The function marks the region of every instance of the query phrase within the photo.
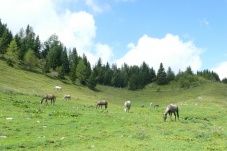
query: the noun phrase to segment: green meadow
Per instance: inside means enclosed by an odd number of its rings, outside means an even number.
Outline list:
[[[227,150],[227,85],[222,83],[206,81],[201,82],[199,86],[183,89],[179,89],[176,83],[165,86],[159,86],[155,84],[148,85],[145,89],[138,91],[129,91],[128,89],[116,88],[98,85],[96,92],[78,84],[74,85],[67,79],[63,81],[54,78],[50,75],[44,75],[37,72],[32,72],[9,67],[4,61],[0,60],[0,150],[29,150],[40,151],[44,150],[52,151],[91,150],[98,151],[102,150],[115,151],[126,151],[139,150],[146,151],[155,150],[159,151],[174,150]],[[163,114],[166,106],[171,103],[176,103],[179,107],[180,121],[175,121],[168,116],[166,122],[163,121]],[[57,97],[55,105],[47,104],[40,104],[41,96],[46,93],[54,93]],[[96,102],[100,100],[107,100],[109,104],[107,110],[99,108],[95,108]],[[123,103],[128,100],[131,100],[132,106],[129,113],[124,112]],[[71,94],[72,100],[63,100],[64,94]],[[149,103],[159,104],[158,108],[154,109]],[[62,90],[58,91],[53,88],[56,85],[61,86]],[[143,103],[144,107],[140,107]]]

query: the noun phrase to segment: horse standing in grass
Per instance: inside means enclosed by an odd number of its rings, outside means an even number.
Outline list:
[[[131,107],[131,102],[130,101],[126,101],[124,104],[124,108],[125,112],[129,112],[129,111]]]
[[[96,105],[96,109],[101,106],[101,109],[104,104],[106,110],[108,106],[108,102],[105,100],[100,100],[102,101],[98,101]]]
[[[63,100],[71,100],[71,96],[69,95],[65,95],[63,98]]]
[[[51,104],[55,105],[54,104],[56,99],[55,95],[51,94],[47,94],[43,95],[41,101],[40,102],[42,105],[43,101],[44,99],[48,105],[47,99],[48,100],[51,100]]]
[[[159,107],[159,104],[155,104],[154,107],[155,108]]]
[[[59,86],[54,86],[54,89],[59,90],[59,91],[63,89]]]
[[[173,104],[169,104],[166,109],[163,116],[164,120],[165,123],[167,116],[168,113],[171,119],[172,115],[172,113],[173,113],[175,117],[175,121],[176,121],[176,117],[177,115],[179,121],[179,110],[177,105]]]

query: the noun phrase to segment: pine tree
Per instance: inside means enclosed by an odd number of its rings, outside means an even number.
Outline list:
[[[50,71],[50,68],[48,60],[47,59],[43,67],[42,72],[47,73],[51,72]]]
[[[9,65],[12,66],[13,66],[13,63],[17,63],[18,64],[19,63],[18,54],[18,49],[17,44],[15,40],[12,40],[9,45],[7,49],[7,53],[6,53],[8,56],[8,60],[7,60]]]
[[[167,82],[169,83],[171,81],[175,80],[175,75],[170,66],[167,71]]]
[[[157,79],[155,80],[157,80],[157,84],[162,85],[168,84],[167,83],[167,75],[164,68],[162,63],[160,63],[160,67],[159,67],[157,75]]]
[[[76,75],[80,81],[81,84],[85,85],[86,83],[86,67],[83,60],[79,60],[78,67],[77,65]]]
[[[69,69],[70,71],[69,66],[69,61],[66,48],[64,48],[64,50],[62,52],[61,57],[62,67],[63,73],[68,75],[69,73]]]
[[[88,80],[87,84],[88,88],[92,89],[93,90],[94,90],[97,84],[96,77],[94,73],[95,72],[92,72]]]
[[[12,40],[13,38],[11,31],[8,29],[6,24],[2,24],[1,22],[1,18],[0,21],[0,53],[2,54],[2,58],[3,57],[5,53],[8,46]]]
[[[74,63],[71,67],[70,73],[69,77],[73,84],[75,84],[76,80],[76,66]]]
[[[38,63],[38,59],[35,54],[33,50],[29,49],[26,53],[24,58],[24,62],[28,67],[29,65],[29,69],[32,70],[32,68],[34,68]]]

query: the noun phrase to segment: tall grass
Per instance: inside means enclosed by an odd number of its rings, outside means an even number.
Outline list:
[[[197,87],[186,89],[177,89],[176,85],[162,87],[152,84],[140,91],[129,91],[126,89],[115,88],[98,85],[97,87],[98,91],[92,91],[83,86],[70,84],[70,81],[60,81],[41,74],[21,70],[9,67],[4,62],[0,60],[0,101],[1,105],[0,116],[0,150],[86,150],[227,150],[227,133],[226,129],[227,125],[226,95],[227,89],[226,85],[219,83],[206,82]],[[178,104],[180,111],[180,120],[175,122],[168,117],[166,122],[163,122],[163,114],[165,107],[170,103],[174,103]],[[40,104],[40,96],[46,93],[53,93],[57,96],[56,105]],[[107,110],[94,108],[96,103],[99,99],[104,99],[109,102],[109,106]],[[125,113],[123,109],[123,103],[127,100],[132,100],[132,107],[129,113]],[[72,100],[63,100],[62,97],[66,94],[72,95]],[[52,88],[56,85],[62,86],[62,91],[57,91]],[[155,109],[149,106],[151,102],[161,106]],[[156,91],[158,87],[160,91]],[[144,104],[143,108],[140,106]]]

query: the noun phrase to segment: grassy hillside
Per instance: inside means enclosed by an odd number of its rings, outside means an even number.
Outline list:
[[[103,86],[97,86],[98,91],[92,91],[85,87],[78,85],[72,85],[69,80],[64,81],[60,81],[49,76],[9,67],[0,59],[0,101],[1,105],[0,114],[0,150],[98,150],[200,150],[227,150],[227,133],[226,129],[227,125],[227,85],[219,83],[203,82],[200,86],[187,89],[178,89],[174,84],[162,87],[152,84],[140,91],[129,91],[126,89],[115,88]],[[167,122],[163,122],[163,113],[166,106],[170,103],[175,103],[179,106],[180,112],[180,120],[176,122],[167,118]],[[52,93],[57,96],[56,105],[39,104],[42,95],[46,93]],[[94,108],[97,101],[105,98],[109,103],[108,110]],[[125,113],[123,109],[123,103],[127,100],[132,100],[132,107],[130,113]],[[65,101],[61,98],[66,94],[70,94],[73,99]],[[150,102],[161,105],[156,109],[149,106]],[[62,86],[62,91],[57,91],[52,88],[56,85]],[[145,108],[140,108],[143,103]],[[155,91],[160,88],[159,92]]]

